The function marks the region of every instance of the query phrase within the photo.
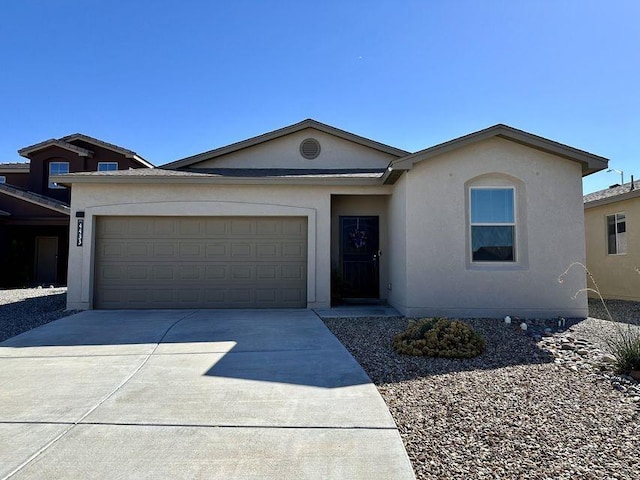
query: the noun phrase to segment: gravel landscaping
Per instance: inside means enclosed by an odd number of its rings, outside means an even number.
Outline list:
[[[465,320],[486,339],[486,353],[473,359],[459,360],[402,356],[391,349],[392,337],[406,328],[407,320],[402,318],[352,318],[348,319],[324,319],[325,323],[352,353],[377,386],[397,424],[418,479],[638,479],[640,473],[640,384],[627,377],[613,374],[606,348],[606,336],[615,333],[620,324],[596,318],[568,323],[569,330],[541,335],[520,332],[517,322],[507,326],[502,320],[488,319]],[[0,290],[0,341],[72,313],[65,312],[66,288],[38,289]],[[607,305],[616,321],[640,329],[640,302],[607,301]],[[603,308],[597,301],[589,301],[591,317],[607,318]]]
[[[351,352],[367,372],[385,400],[398,426],[418,479],[518,478],[523,479],[638,479],[640,474],[640,388],[636,382],[613,374],[602,340],[603,332],[612,332],[618,325],[590,318],[572,325],[569,330],[538,338],[523,334],[516,325],[505,326],[503,320],[481,319],[464,320],[485,337],[488,350],[482,355],[470,360],[451,360],[398,355],[391,348],[392,337],[406,328],[407,319],[324,319],[326,324]],[[638,323],[640,305],[629,302],[607,302],[615,317],[630,323]]]
[[[31,289],[18,289],[0,290],[0,342],[6,339],[73,313],[74,312],[65,312],[66,302],[66,288],[35,288]]]

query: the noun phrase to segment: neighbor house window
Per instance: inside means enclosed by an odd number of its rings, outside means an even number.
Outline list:
[[[607,234],[608,254],[625,254],[627,250],[626,221],[625,213],[618,213],[611,215],[607,215]]]
[[[0,184],[6,183],[6,176],[0,176]]]
[[[515,189],[511,187],[476,187],[470,189],[471,253],[473,262],[515,262]]]
[[[116,162],[98,162],[98,167],[97,171],[114,171],[118,170],[118,163]]]
[[[69,173],[69,162],[51,162],[49,165],[49,177],[60,174],[65,174]],[[61,189],[66,187],[58,185],[50,180],[48,185],[50,189]]]

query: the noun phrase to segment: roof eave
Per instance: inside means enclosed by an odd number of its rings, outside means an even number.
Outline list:
[[[225,146],[168,163],[162,166],[162,168],[177,169],[192,165],[199,162],[216,158],[228,154],[258,145],[262,143],[296,133],[308,128],[312,128],[380,151],[395,156],[399,158],[408,154],[409,152],[389,146],[361,136],[347,132],[311,119],[306,119],[301,122]]]
[[[57,175],[51,176],[51,180],[58,184],[68,186],[75,184],[152,184],[160,183],[189,184],[249,185],[324,185],[379,186],[383,184],[382,177],[364,178],[344,178],[312,176],[308,177],[293,176],[283,177],[245,177],[211,176],[207,175],[197,176],[105,176],[75,176],[69,175]]]
[[[155,167],[152,163],[148,161],[136,154],[129,158],[131,158],[148,168],[155,168]]]
[[[18,154],[23,157],[31,159],[29,155],[37,151],[43,150],[47,148],[58,147],[72,152],[80,156],[90,158],[94,155],[92,151],[74,145],[67,142],[56,139],[50,139],[18,150]]]
[[[634,190],[621,194],[613,196],[584,203],[584,208],[588,209],[601,206],[619,202],[629,200],[635,198],[640,197],[640,189],[634,189]]]
[[[10,173],[12,174],[19,173],[28,174],[30,170],[29,168],[20,168],[12,167],[4,168],[0,165],[0,174]]]
[[[494,137],[501,138],[579,163],[582,165],[582,176],[586,176],[607,168],[608,159],[520,130],[501,124],[493,126],[425,149],[392,162],[393,168],[411,169],[415,164],[427,159]]]
[[[58,205],[54,205],[49,202],[39,200],[38,198],[32,195],[21,195],[15,191],[19,189],[0,189],[0,194],[4,194],[23,201],[37,205],[41,207],[45,208],[64,214],[69,215],[70,207],[62,204]]]

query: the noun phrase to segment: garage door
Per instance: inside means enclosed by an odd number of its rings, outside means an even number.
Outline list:
[[[306,307],[307,257],[307,219],[302,217],[98,217],[96,230],[94,308],[249,308]]]

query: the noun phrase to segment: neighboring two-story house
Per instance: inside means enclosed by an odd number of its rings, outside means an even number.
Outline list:
[[[69,216],[70,190],[51,181],[49,177],[57,174],[93,171],[107,171],[143,168],[153,168],[153,165],[132,151],[82,134],[74,134],[58,139],[52,139],[20,149],[18,153],[30,161],[22,163],[0,163],[0,287],[18,287],[40,285],[65,285],[67,280],[67,265],[69,246]]]

